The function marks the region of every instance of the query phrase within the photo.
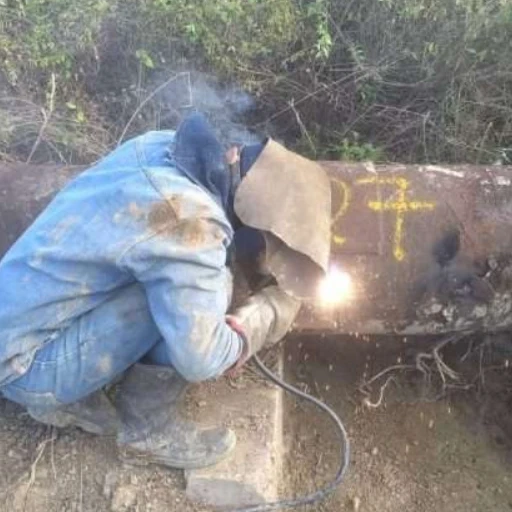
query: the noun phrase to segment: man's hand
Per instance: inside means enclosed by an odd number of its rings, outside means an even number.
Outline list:
[[[251,357],[266,345],[269,346],[281,340],[290,329],[300,309],[301,302],[287,294],[277,286],[269,286],[252,296],[231,315],[227,317],[227,321],[235,331],[244,337],[246,344],[244,352],[234,369],[238,369]]]

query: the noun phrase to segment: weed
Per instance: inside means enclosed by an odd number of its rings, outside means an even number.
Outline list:
[[[194,70],[213,74],[222,82],[236,83],[254,95],[256,106],[250,117],[254,127],[278,137],[296,149],[316,158],[327,158],[445,162],[510,163],[512,142],[512,3],[507,0],[363,0],[355,2],[332,0],[220,0],[213,2],[181,0],[0,0],[0,156],[11,159],[85,161],[116,143],[129,121],[129,136],[146,129],[173,126],[180,113],[161,95],[149,95],[174,72]],[[48,90],[55,76],[55,93],[50,120],[43,116],[49,111]]]

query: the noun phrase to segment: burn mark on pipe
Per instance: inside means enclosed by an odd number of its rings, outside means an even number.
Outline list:
[[[460,248],[460,230],[454,226],[448,229],[434,245],[433,250],[433,255],[436,262],[442,267],[446,266],[449,262],[453,260],[459,252]]]

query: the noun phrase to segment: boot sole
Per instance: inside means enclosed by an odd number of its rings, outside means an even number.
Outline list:
[[[156,465],[168,467],[174,469],[191,470],[196,469],[200,469],[213,466],[221,462],[229,457],[233,453],[236,446],[236,439],[233,435],[233,441],[223,453],[217,455],[217,457],[207,461],[201,460],[192,461],[174,460],[169,457],[161,457],[131,448],[123,447],[119,447],[119,459],[124,463],[134,466],[145,467],[151,465]]]
[[[63,413],[60,418],[51,420],[43,415],[39,416],[29,411],[29,415],[35,420],[46,425],[53,426],[59,428],[69,428],[71,427],[78,428],[88,433],[100,436],[112,436],[116,435],[117,431],[115,428],[106,429],[94,423],[79,419],[73,416]]]

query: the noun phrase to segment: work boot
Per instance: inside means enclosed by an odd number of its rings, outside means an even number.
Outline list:
[[[75,403],[68,405],[49,411],[40,411],[29,408],[28,412],[31,417],[42,423],[58,427],[77,427],[89,433],[100,435],[112,435],[116,434],[119,428],[119,421],[117,413],[113,405],[103,390],[100,390]]]
[[[178,402],[186,390],[187,382],[171,367],[136,364],[128,372],[118,391],[116,404],[122,421],[122,425],[118,438],[121,458],[130,463],[143,465],[154,463],[180,469],[191,469],[211,466],[224,459],[234,448],[236,441],[234,433],[228,429],[220,427],[216,428],[204,429],[182,419],[179,411]]]

